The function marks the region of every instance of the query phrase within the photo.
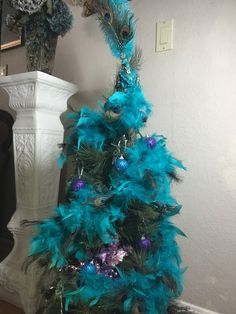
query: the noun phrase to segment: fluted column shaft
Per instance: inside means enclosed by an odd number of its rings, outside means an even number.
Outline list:
[[[35,314],[40,302],[40,288],[38,285],[38,275],[36,269],[32,268],[26,275],[22,270],[22,265],[29,252],[29,240],[32,235],[32,229],[23,227],[20,223],[24,220],[39,220],[48,215],[57,204],[58,196],[60,172],[56,162],[59,152],[57,144],[63,142],[64,129],[60,121],[60,116],[67,108],[67,99],[78,91],[77,86],[41,72],[31,72],[29,73],[19,74],[6,77],[0,79],[0,87],[4,89],[9,95],[9,106],[17,113],[15,122],[13,127],[14,157],[16,185],[16,198],[17,200],[16,211],[8,225],[8,228],[13,234],[15,242],[14,248],[7,258],[0,265],[0,299],[4,299],[23,308],[26,314]]]

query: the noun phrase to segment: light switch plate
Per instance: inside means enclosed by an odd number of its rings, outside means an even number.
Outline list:
[[[8,65],[0,65],[0,77],[3,76],[7,76],[8,74]]]
[[[156,52],[160,52],[173,49],[173,40],[174,24],[174,20],[172,19],[156,23],[156,45],[155,50]]]

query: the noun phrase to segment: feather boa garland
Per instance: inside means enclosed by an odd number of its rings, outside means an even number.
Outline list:
[[[91,261],[91,253],[96,254],[100,249],[112,244],[117,237],[126,244],[132,245],[133,251],[125,260],[115,267],[119,277],[114,279],[97,272],[88,273],[82,270],[74,275],[74,284],[64,286],[63,294],[66,310],[70,309],[71,304],[86,305],[92,310],[104,306],[103,311],[93,313],[125,313],[164,314],[172,300],[182,293],[182,271],[178,245],[175,240],[176,236],[185,234],[170,222],[170,217],[179,213],[181,207],[171,194],[171,183],[177,168],[186,169],[167,149],[165,137],[154,134],[150,137],[156,142],[154,148],[147,145],[147,137],[142,136],[140,132],[151,113],[151,105],[145,98],[139,82],[138,69],[139,58],[135,46],[134,36],[135,32],[135,20],[126,0],[98,0],[96,10],[101,29],[113,54],[122,61],[117,76],[115,91],[96,112],[84,106],[79,113],[70,113],[67,118],[72,120],[71,131],[66,140],[66,149],[58,161],[61,166],[69,155],[76,156],[77,166],[83,166],[86,185],[81,190],[75,191],[71,189],[71,182],[69,182],[67,203],[56,208],[54,217],[49,218],[38,224],[38,232],[32,241],[30,254],[49,257],[50,268],[55,268],[59,270],[75,261],[84,263]],[[133,224],[132,218],[140,222],[136,229],[140,229],[145,217],[153,226],[145,229],[152,244],[150,250],[143,252],[137,245],[137,233],[124,228]],[[119,172],[115,168],[115,162],[120,155],[127,161],[127,170]],[[124,263],[131,261],[136,258],[136,263],[127,268]],[[131,202],[135,202],[136,206],[131,215]],[[119,308],[114,310],[115,303],[119,303]],[[100,159],[99,168],[95,165]],[[131,234],[131,241],[127,240]]]

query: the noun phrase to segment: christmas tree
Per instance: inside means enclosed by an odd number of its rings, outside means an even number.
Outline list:
[[[31,257],[38,260],[41,266],[50,272],[54,272],[51,288],[44,292],[47,299],[45,313],[129,313],[156,314],[166,313],[171,302],[182,293],[182,273],[179,249],[175,237],[184,234],[170,222],[170,217],[179,213],[181,207],[171,195],[170,187],[172,180],[178,180],[176,168],[184,169],[182,163],[172,156],[166,148],[165,137],[154,134],[145,137],[141,132],[151,113],[151,104],[145,99],[140,82],[138,72],[140,66],[141,52],[135,45],[135,20],[127,0],[97,0],[94,9],[97,15],[101,29],[114,56],[120,60],[121,64],[117,74],[114,91],[104,104],[100,104],[98,112],[84,106],[78,113],[72,112],[67,117],[71,120],[70,133],[63,147],[60,163],[72,156],[75,170],[74,176],[68,181],[67,198],[66,203],[57,207],[54,216],[38,223],[38,232],[31,243]]]

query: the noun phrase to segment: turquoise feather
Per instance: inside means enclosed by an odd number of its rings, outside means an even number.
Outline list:
[[[131,313],[135,305],[140,304],[142,313],[149,314],[165,314],[170,302],[181,294],[183,288],[182,277],[181,259],[176,239],[177,235],[186,236],[183,232],[171,223],[170,217],[180,213],[181,207],[171,194],[171,178],[170,174],[175,173],[176,169],[186,169],[181,162],[170,153],[166,146],[166,140],[163,136],[152,134],[157,143],[155,147],[151,149],[147,146],[146,137],[140,133],[147,119],[151,114],[152,106],[146,99],[139,81],[139,76],[136,68],[132,67],[131,59],[135,52],[135,21],[127,0],[99,0],[97,17],[108,44],[114,56],[121,59],[121,66],[118,72],[115,91],[107,99],[104,105],[99,104],[96,112],[85,106],[77,113],[71,113],[67,116],[72,122],[69,128],[70,132],[66,139],[66,149],[58,161],[61,166],[69,155],[75,155],[84,146],[91,147],[100,152],[106,152],[124,136],[129,136],[131,131],[141,136],[134,139],[131,146],[125,148],[123,153],[128,163],[127,171],[120,173],[115,170],[109,173],[108,202],[103,206],[97,208],[91,200],[103,196],[92,184],[88,184],[79,192],[70,191],[70,198],[67,203],[56,208],[54,216],[43,221],[38,225],[38,234],[32,239],[30,255],[46,255],[50,257],[50,267],[59,269],[70,262],[72,256],[80,261],[87,261],[90,257],[86,250],[86,246],[93,250],[95,240],[99,240],[103,247],[114,242],[114,238],[119,235],[117,226],[122,223],[124,228],[130,202],[137,200],[146,204],[154,204],[166,206],[172,210],[163,213],[157,230],[150,235],[152,242],[156,244],[157,249],[148,251],[145,261],[145,274],[132,268],[128,271],[124,271],[121,264],[116,269],[119,275],[115,280],[99,273],[89,274],[81,270],[79,274],[80,284],[78,288],[66,288],[62,295],[65,299],[65,309],[69,310],[70,304],[84,303],[91,307],[91,312],[105,297],[122,295],[125,290],[125,296],[120,309],[120,313]],[[111,112],[118,118],[111,121],[107,118]],[[76,235],[76,241],[67,243],[69,237]]]

